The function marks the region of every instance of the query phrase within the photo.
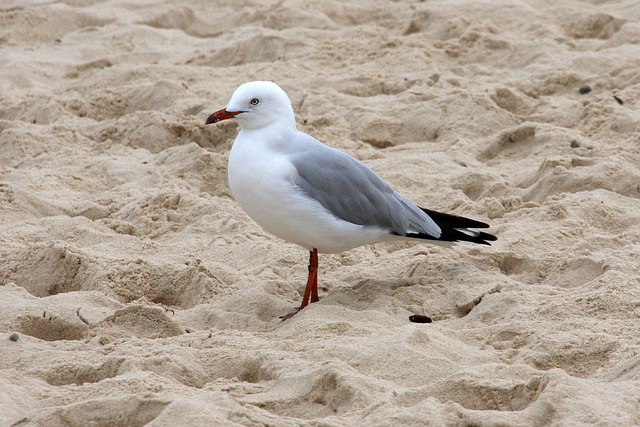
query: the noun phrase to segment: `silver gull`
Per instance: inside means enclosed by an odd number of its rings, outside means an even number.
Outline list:
[[[209,116],[206,125],[233,118],[241,127],[229,155],[228,178],[232,193],[244,211],[266,231],[286,241],[297,244],[310,252],[309,275],[302,303],[298,309],[282,318],[287,320],[310,303],[318,301],[317,277],[318,253],[339,253],[363,245],[402,240],[450,245],[455,242],[469,242],[488,245],[497,237],[475,229],[490,227],[483,222],[421,208],[401,195],[363,163],[340,151],[324,144],[297,129],[292,103],[286,93],[274,82],[256,81],[243,84],[234,92],[227,106]]]

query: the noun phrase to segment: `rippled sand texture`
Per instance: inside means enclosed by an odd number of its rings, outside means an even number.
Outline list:
[[[300,0],[282,1],[4,0],[0,10],[0,423],[19,426],[152,425],[392,426],[405,425],[640,425],[640,4],[636,1],[427,1],[423,2]],[[454,251],[427,245],[386,244],[320,257],[321,300],[283,324],[277,319],[299,303],[306,275],[307,252],[264,233],[235,203],[226,183],[226,161],[237,127],[232,123],[204,127],[206,115],[224,106],[238,84],[255,79],[276,81],[291,95],[300,129],[366,162],[399,191],[422,206],[488,221],[500,240],[492,247],[459,245]],[[432,324],[409,323],[412,313],[431,316]]]

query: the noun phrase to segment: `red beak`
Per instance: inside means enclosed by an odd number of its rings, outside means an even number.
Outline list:
[[[223,120],[230,119],[243,112],[241,111],[230,112],[225,109],[221,109],[221,110],[215,112],[208,117],[205,123],[206,125],[214,123],[216,123]]]

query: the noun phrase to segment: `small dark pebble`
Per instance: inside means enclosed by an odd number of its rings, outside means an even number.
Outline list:
[[[570,147],[572,148],[576,148],[580,147],[580,144],[578,140],[575,139],[570,142]]]
[[[591,92],[592,88],[588,85],[584,85],[579,88],[579,93],[582,94],[586,94],[590,92]]]
[[[409,318],[410,321],[414,323],[431,323],[432,321],[433,320],[429,317],[421,315],[411,315]]]
[[[55,43],[60,43],[63,41],[61,39],[57,38],[55,39]]]
[[[10,340],[15,342],[19,340],[19,336],[18,333],[12,333],[9,338]]]
[[[613,98],[621,105],[625,104],[624,103],[624,101],[620,98],[618,96],[614,95]]]

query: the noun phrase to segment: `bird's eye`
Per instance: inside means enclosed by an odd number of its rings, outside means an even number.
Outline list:
[[[260,101],[258,100],[260,99],[254,98],[252,100],[251,98],[250,104],[256,106],[254,105],[258,105]]]

